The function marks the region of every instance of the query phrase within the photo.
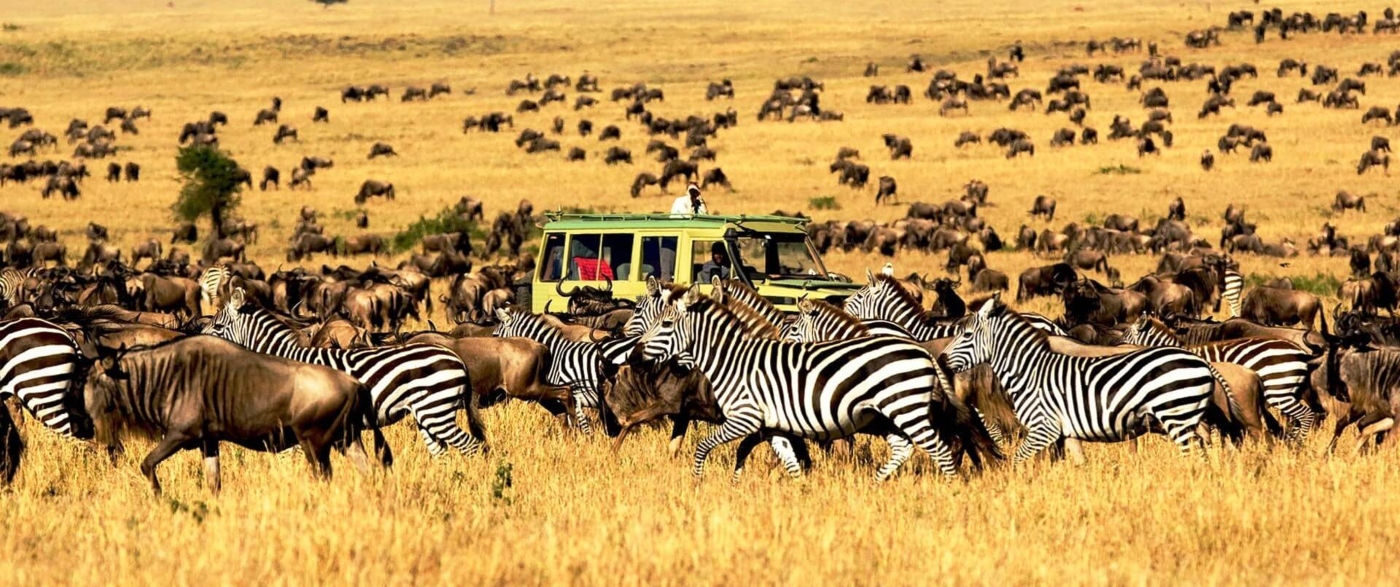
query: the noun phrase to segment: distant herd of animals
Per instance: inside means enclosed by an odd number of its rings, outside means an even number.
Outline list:
[[[915,202],[901,221],[810,221],[807,231],[820,251],[948,251],[947,277],[897,276],[891,263],[847,299],[801,300],[797,315],[785,315],[740,281],[715,281],[711,291],[652,280],[639,300],[614,298],[611,287],[574,287],[560,313],[537,315],[513,305],[516,284],[531,277],[536,259],[522,247],[537,219],[528,200],[496,216],[483,247],[466,231],[424,236],[419,251],[393,269],[378,265],[263,270],[243,252],[258,236],[258,225],[233,217],[214,229],[198,260],[175,244],[199,242],[193,223],[139,244],[128,253],[110,244],[106,227],[90,222],[83,259],[72,265],[55,231],[14,214],[0,214],[0,238],[7,242],[0,277],[0,393],[19,405],[0,414],[0,475],[12,481],[25,451],[20,432],[25,414],[59,435],[92,442],[117,462],[126,433],[145,433],[157,442],[140,467],[158,493],[157,465],[179,450],[201,450],[208,488],[219,490],[221,442],[267,451],[300,449],[319,475],[330,476],[330,451],[343,451],[362,469],[393,466],[382,429],[411,415],[430,454],[484,452],[488,431],[478,411],[511,400],[537,403],[568,427],[589,435],[596,423],[619,445],[635,427],[670,418],[673,455],[693,420],[718,424],[694,453],[695,475],[715,447],[738,440],[735,480],[755,447],[766,442],[793,476],[812,466],[808,440],[828,451],[858,434],[880,435],[890,447],[876,478],[889,478],[919,447],[946,476],[996,465],[1012,445],[1017,464],[1044,452],[1083,461],[1081,442],[1117,442],[1156,432],[1191,454],[1216,432],[1237,444],[1252,438],[1298,444],[1328,418],[1334,423],[1329,451],[1347,426],[1358,425],[1358,451],[1388,437],[1400,378],[1400,218],[1375,236],[1344,235],[1328,223],[1301,249],[1289,239],[1265,243],[1240,206],[1228,206],[1218,242],[1194,234],[1179,197],[1155,225],[1121,213],[1055,230],[1030,226],[1056,217],[1056,199],[1037,195],[1013,241],[1007,242],[977,214],[989,202],[990,186],[973,179],[961,198],[938,204]],[[640,172],[630,193],[682,179],[733,189],[716,160],[708,140],[739,122],[735,110],[666,120],[646,108],[665,99],[663,90],[639,84],[611,91],[649,136],[661,173]],[[1146,42],[1149,57],[1131,77],[1119,65],[1067,66],[1050,80],[1045,110],[1081,124],[1091,102],[1078,77],[1129,85],[1207,80],[1211,94],[1198,115],[1204,119],[1234,106],[1229,86],[1255,66],[1185,64]],[[111,124],[132,135],[149,109],[112,107],[99,125],[73,119],[64,135],[75,148],[72,160],[0,164],[0,185],[42,181],[44,197],[80,198],[88,161],[121,154]],[[1016,76],[1025,51],[1019,44],[970,82],[939,70],[925,93],[946,117],[970,110],[969,101],[1010,99],[1010,109],[1037,108],[1044,100],[1033,87],[1013,94],[1002,80]],[[1292,258],[1304,254],[1348,257],[1352,275],[1336,292],[1345,304],[1328,311],[1317,295],[1284,280],[1241,275],[1234,254]],[[598,108],[599,79],[588,74],[512,81],[506,94],[529,94],[514,111],[467,117],[461,130],[496,133],[567,99],[559,88],[575,88],[574,112]],[[1188,33],[1188,49],[1219,45],[1221,33],[1253,26],[1257,38],[1315,33],[1362,34],[1367,15],[1286,15],[1232,12],[1228,27]],[[329,237],[309,206],[297,214],[286,260],[386,252],[382,236]],[[845,114],[822,106],[823,81],[783,78],[760,107],[758,120],[843,121]],[[1301,75],[1330,92],[1301,89],[1298,101],[1359,110],[1366,84],[1326,65],[1281,61],[1277,76]],[[1156,86],[1142,94],[1149,118],[1139,126],[1118,115],[1105,139],[1135,139],[1140,157],[1174,146],[1167,93]],[[11,144],[12,159],[57,147],[58,137],[38,129],[28,109],[5,108],[0,119],[24,133]],[[1259,163],[1273,156],[1264,130],[1232,124],[1216,145],[1222,156],[1244,146]],[[560,115],[545,131],[522,129],[515,144],[531,155],[561,150],[567,124]],[[1010,247],[1032,251],[1048,263],[1012,277],[987,265],[988,254]],[[830,170],[842,185],[864,189],[872,173],[854,149],[840,148]],[[229,116],[218,112],[183,127],[178,143],[216,145]],[[1110,261],[1114,255],[1160,254],[1157,270],[1127,283]],[[1000,297],[1014,288],[1016,302],[1050,296],[1064,305],[1059,319],[1013,310]],[[281,99],[252,117],[254,126],[277,124],[274,143],[298,142],[298,129],[282,122]],[[335,166],[329,158],[307,155],[291,171],[289,187],[312,189],[311,177]],[[1028,134],[1004,127],[986,137],[1013,157],[1036,152]],[[455,326],[449,331],[404,332],[404,324],[431,314],[436,300]],[[1361,157],[1357,173],[1389,165],[1390,143],[1377,135]],[[1141,39],[1087,42],[1088,55],[1142,51]],[[874,86],[866,99],[873,104],[909,104],[910,88]],[[344,106],[389,96],[387,87],[350,86],[339,94]],[[483,200],[464,196],[453,209],[464,220],[486,224]],[[1400,74],[1400,50],[1385,62],[1362,64],[1356,76]],[[393,182],[368,179],[353,198],[396,197]],[[447,84],[405,88],[402,103],[452,94]],[[1056,132],[1049,144],[1097,143],[1095,128]],[[1335,196],[1335,213],[1366,213],[1366,197],[1343,192]],[[140,166],[109,163],[108,181],[140,181]],[[907,137],[884,135],[892,160],[914,157]],[[1379,105],[1363,113],[1362,124],[1393,124],[1398,118]],[[734,99],[734,84],[727,80],[708,85],[706,99]],[[880,175],[876,203],[897,201],[897,183]],[[613,145],[603,155],[606,164],[633,164],[630,151]],[[1282,115],[1274,94],[1260,91],[1248,102]],[[281,189],[281,170],[267,166],[259,188]],[[1388,8],[1372,33],[1396,33],[1396,20]],[[373,143],[368,158],[399,156],[391,144]],[[622,127],[608,124],[597,131],[600,142],[621,138]],[[317,106],[312,123],[330,124],[330,110]],[[574,125],[580,139],[595,133],[591,120]],[[983,141],[966,131],[955,139],[959,147]],[[1220,322],[1203,317],[1225,306],[1231,318]],[[928,66],[915,55],[905,69],[922,73]],[[375,440],[372,459],[360,440],[367,430]],[[666,141],[683,135],[688,158]],[[569,160],[587,160],[584,148],[570,147]],[[434,279],[447,286],[438,300],[429,291]],[[1200,164],[1209,172],[1216,155],[1206,150]],[[354,223],[367,229],[370,216],[361,210]]]

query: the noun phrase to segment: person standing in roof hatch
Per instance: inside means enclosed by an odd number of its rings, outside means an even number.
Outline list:
[[[691,182],[688,187],[686,195],[676,198],[671,209],[671,214],[708,214],[700,189],[697,184]]]

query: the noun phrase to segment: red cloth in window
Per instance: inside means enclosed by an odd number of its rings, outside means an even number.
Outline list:
[[[579,269],[579,280],[586,281],[593,281],[610,280],[615,279],[612,269],[608,264],[604,263],[597,259],[593,259],[581,257],[574,257],[573,262]]]

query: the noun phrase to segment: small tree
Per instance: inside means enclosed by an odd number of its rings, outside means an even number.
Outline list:
[[[180,149],[177,158],[177,167],[182,177],[182,187],[178,198],[171,209],[178,219],[194,222],[207,213],[210,217],[215,238],[222,238],[224,221],[239,204],[243,172],[237,163],[224,152],[212,146],[193,146]]]

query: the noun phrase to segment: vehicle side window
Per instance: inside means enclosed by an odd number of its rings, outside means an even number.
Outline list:
[[[678,237],[642,237],[642,271],[639,278],[653,277],[665,281],[672,281],[674,278]]]
[[[603,273],[594,279],[602,279],[605,275],[608,279],[621,280],[631,279],[633,250],[635,239],[633,234],[607,234],[602,237],[601,259],[605,262],[599,266]]]
[[[571,236],[569,247],[567,280],[601,280],[604,274],[611,279],[610,268],[605,274],[600,266],[599,255],[601,248],[602,235],[597,233],[586,234],[580,233]]]
[[[724,241],[693,241],[692,246],[692,273],[695,283],[708,283],[712,278],[717,276],[724,280],[732,277],[732,265],[729,252]]]
[[[546,282],[559,281],[562,275],[563,261],[564,233],[559,233],[547,233],[542,257],[543,261],[539,266],[539,279]]]

